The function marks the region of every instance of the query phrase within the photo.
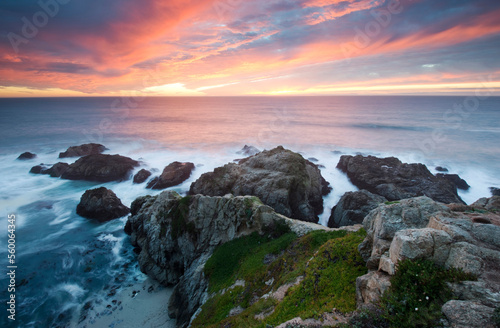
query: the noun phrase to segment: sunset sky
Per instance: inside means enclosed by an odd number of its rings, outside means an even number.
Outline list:
[[[146,96],[328,95],[351,94],[472,94],[478,89],[486,89],[500,95],[500,0],[347,0],[112,0],[1,0],[0,8],[0,97],[67,96],[112,96],[121,95]]]

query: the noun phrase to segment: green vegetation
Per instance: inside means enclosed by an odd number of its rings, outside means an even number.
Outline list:
[[[497,307],[494,312],[493,317],[493,324],[494,324],[496,328],[500,328],[500,307]]]
[[[389,205],[398,204],[401,202],[399,201],[388,201],[384,203],[386,204],[384,205]]]
[[[189,207],[191,200],[191,196],[186,196],[179,200],[178,204],[172,209],[173,213],[171,224],[171,235],[174,240],[179,236],[186,231],[193,233],[195,229],[195,225],[191,222],[187,223],[187,218],[189,214]]]
[[[322,313],[335,307],[346,312],[355,310],[355,278],[366,273],[365,265],[356,249],[364,237],[366,232],[349,233],[342,231],[327,232],[316,231],[299,238],[289,230],[284,222],[269,228],[263,237],[256,234],[234,240],[218,247],[205,266],[205,272],[209,279],[209,292],[213,294],[203,307],[202,311],[194,321],[191,327],[256,327],[263,328],[273,326],[298,316],[305,318],[317,317]],[[272,298],[261,298],[266,294],[285,284],[293,282],[300,276],[304,277],[301,283],[289,289],[281,303]],[[244,309],[242,313],[228,317],[230,310],[238,306]],[[245,280],[245,286],[230,287],[238,280]]]

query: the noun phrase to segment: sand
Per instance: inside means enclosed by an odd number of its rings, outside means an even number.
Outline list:
[[[95,306],[90,310],[87,318],[76,326],[80,328],[102,328],[106,327],[115,328],[151,328],[149,327],[175,328],[175,319],[170,319],[167,310],[169,298],[172,293],[172,288],[166,288],[150,279],[122,290],[114,296],[112,302]]]

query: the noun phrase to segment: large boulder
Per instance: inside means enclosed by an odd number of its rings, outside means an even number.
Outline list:
[[[142,169],[137,173],[135,174],[133,179],[133,183],[138,184],[140,184],[146,181],[152,174],[149,170],[143,169]]]
[[[392,201],[421,196],[426,196],[436,201],[444,203],[464,203],[457,193],[456,186],[445,178],[433,176],[424,164],[409,164],[403,163],[398,159],[393,157],[385,158],[379,158],[372,156],[363,156],[361,155],[353,156],[343,155],[337,166],[340,170],[347,174],[352,183],[361,189],[365,189],[371,192],[382,196]]]
[[[331,188],[321,175],[320,171],[316,165],[304,159],[301,155],[280,146],[269,151],[264,151],[253,156],[242,160],[238,164],[233,163],[217,168],[212,172],[204,174],[190,186],[190,195],[199,194],[214,196],[221,196],[231,193],[237,195],[253,195],[259,197],[263,203],[272,207],[277,212],[291,218],[314,222],[319,221],[317,216],[323,212],[323,195],[328,194]]]
[[[357,224],[362,224],[365,217],[371,210],[375,209],[378,205],[387,201],[384,197],[373,194],[366,190],[360,190],[362,191],[348,192],[343,195],[336,206],[332,209],[332,213],[328,223],[328,227],[335,228]]]
[[[458,175],[456,174],[444,174],[440,173],[435,176],[439,177],[444,178],[446,179],[456,186],[457,189],[466,190],[470,189],[470,187],[467,182]]]
[[[498,211],[500,210],[500,196],[493,196],[489,198],[481,198],[471,205],[473,207],[486,210],[491,211],[495,210]]]
[[[500,196],[500,188],[492,187],[490,187],[490,189],[492,196]]]
[[[39,174],[44,174],[49,175],[52,177],[61,177],[63,173],[67,171],[70,165],[66,163],[59,162],[51,166],[46,165],[42,164],[35,166],[31,168],[30,173]]]
[[[106,150],[106,147],[100,144],[92,143],[88,143],[90,144],[85,144],[78,146],[73,146],[69,147],[66,151],[59,154],[59,158],[75,157],[79,157],[89,155],[96,154],[100,154]]]
[[[481,303],[471,301],[451,300],[446,303],[442,308],[443,313],[447,319],[451,328],[493,328],[498,327],[493,321],[492,319],[495,309],[481,304]]]
[[[109,155],[97,154],[95,155],[89,155],[81,158],[74,163],[70,165],[68,169],[60,176],[64,179],[73,180],[81,180],[101,182],[121,181],[129,178],[133,169],[139,165],[139,162],[124,156],[116,155]]]
[[[175,186],[180,184],[189,178],[191,174],[195,167],[193,163],[187,162],[183,163],[179,162],[173,162],[164,168],[162,174],[158,177],[156,177],[148,183],[147,188],[150,189],[160,190]]]
[[[36,154],[29,152],[25,152],[23,153],[17,157],[17,160],[28,160],[36,158],[37,156]]]
[[[88,190],[83,194],[76,210],[77,214],[83,217],[91,219],[95,219],[101,222],[109,221],[126,215],[130,212],[129,208],[122,204],[121,200],[117,197],[115,193],[107,188],[102,187],[96,189]]]

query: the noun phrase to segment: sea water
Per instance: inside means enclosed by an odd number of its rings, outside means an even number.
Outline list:
[[[75,210],[81,196],[88,189],[103,186],[113,190],[127,207],[138,196],[159,194],[145,188],[145,184],[135,185],[132,181],[105,183],[69,181],[28,173],[31,167],[40,163],[75,162],[75,158],[58,159],[58,154],[70,146],[92,142],[103,143],[109,149],[104,153],[125,155],[142,162],[142,166],[157,174],[172,161],[191,161],[197,166],[189,180],[172,189],[184,194],[192,183],[204,173],[241,157],[237,152],[246,144],[264,150],[280,145],[300,153],[320,165],[323,177],[332,184],[333,190],[325,199],[325,211],[320,217],[320,224],[326,224],[332,208],[346,191],[357,190],[336,167],[341,155],[358,153],[380,156],[396,156],[404,162],[423,162],[435,174],[435,166],[443,166],[465,179],[471,186],[469,191],[460,191],[460,196],[468,203],[490,195],[489,187],[500,187],[500,97],[351,96],[346,97],[264,97],[84,98],[0,99],[0,283],[2,310],[0,325],[8,327],[63,327],[78,326],[77,322],[92,314],[88,309],[97,304],[108,302],[121,289],[146,278],[140,271],[128,238],[123,231],[126,217],[106,223],[99,223],[79,217]],[[5,302],[9,299],[7,269],[7,217],[12,214],[16,215],[16,322],[7,319]],[[24,151],[36,152],[37,159],[26,161],[15,160]]]

